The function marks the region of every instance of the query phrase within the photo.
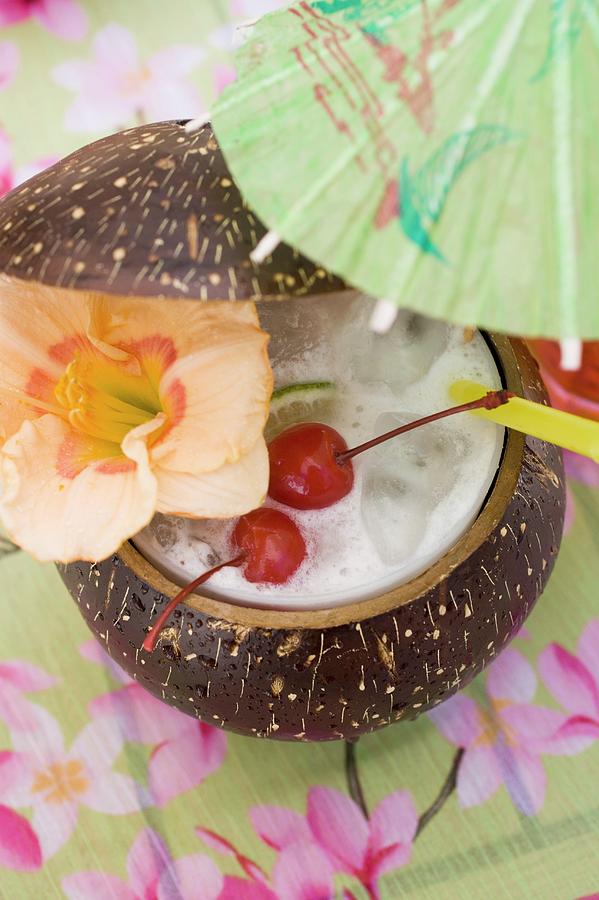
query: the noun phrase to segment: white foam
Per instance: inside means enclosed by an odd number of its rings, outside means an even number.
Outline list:
[[[422,533],[414,535],[415,523],[398,508],[393,519],[399,549],[392,565],[383,560],[372,537],[372,525],[366,526],[361,509],[363,476],[376,462],[370,451],[355,459],[356,484],[351,494],[335,506],[319,511],[295,511],[283,508],[300,526],[308,546],[308,560],[284,587],[249,585],[243,578],[241,569],[224,569],[201,589],[209,596],[226,598],[240,604],[285,609],[312,609],[335,606],[374,596],[419,574],[450,549],[475,519],[497,471],[503,444],[504,428],[466,414],[429,426],[418,433],[420,443],[450,441],[445,451],[455,474],[450,484],[432,485],[425,467],[420,479],[409,444],[400,437],[385,446],[386,460],[395,449],[398,473],[410,471],[411,503],[425,510],[425,521],[417,524]],[[502,384],[490,350],[480,333],[467,342],[461,329],[439,325],[403,312],[388,335],[373,335],[366,326],[374,304],[362,296],[351,302],[342,299],[300,300],[272,305],[262,312],[265,327],[272,333],[271,352],[277,385],[324,379],[336,382],[338,398],[329,422],[342,433],[351,447],[377,434],[375,423],[381,414],[395,412],[414,419],[453,405],[447,389],[455,378],[476,380],[496,389]],[[169,520],[176,530],[174,544],[166,549],[157,542],[151,525],[135,539],[138,548],[177,583],[185,584],[206,569],[213,560],[209,548],[222,560],[230,556],[229,538],[234,522],[195,521]],[[457,441],[462,452],[454,452]]]

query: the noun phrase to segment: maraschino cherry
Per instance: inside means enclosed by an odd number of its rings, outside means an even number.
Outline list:
[[[243,575],[251,583],[283,584],[291,578],[306,557],[306,546],[299,528],[289,517],[279,510],[263,507],[240,517],[232,533],[232,547],[237,553],[233,558],[216,566],[192,581],[172,599],[158,617],[143,642],[143,649],[150,653],[154,650],[160,634],[174,610],[183,600],[220,570],[226,567],[245,567]]]
[[[301,423],[290,427],[273,439],[269,446],[270,474],[269,495],[275,500],[296,509],[321,509],[331,506],[350,492],[354,483],[354,473],[352,464],[339,464],[339,456],[349,450],[344,438],[333,427],[318,423]]]
[[[263,507],[239,518],[232,535],[233,546],[241,551],[245,563],[244,576],[247,581],[254,583],[283,584],[291,578],[306,557],[306,547],[303,536],[295,522],[282,512],[276,509]]]
[[[506,403],[514,395],[508,391],[502,390],[488,393],[480,399],[444,410],[399,427],[349,450],[345,439],[334,429],[321,423],[304,423],[288,427],[269,444],[270,474],[269,495],[274,499],[296,509],[321,509],[332,506],[351,492],[354,482],[354,472],[351,460],[357,455],[390,439],[443,418],[479,408],[494,409]]]

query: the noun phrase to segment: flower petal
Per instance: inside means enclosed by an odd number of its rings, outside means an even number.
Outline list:
[[[495,748],[502,773],[502,777],[514,805],[525,815],[535,815],[541,808],[544,801],[546,782],[546,776],[543,766],[539,757],[519,747],[508,746],[502,741],[498,741]]]
[[[10,800],[11,804],[16,806],[25,805],[27,803],[15,803],[14,800],[18,799],[17,794],[19,790],[22,786],[30,784],[30,767],[29,762],[25,754],[17,753],[10,751],[0,751],[0,801],[5,801]]]
[[[17,751],[28,754],[32,761],[44,766],[64,757],[64,741],[59,722],[44,708],[21,697],[21,704],[25,704],[25,723],[18,728],[11,727],[11,733],[13,748]]]
[[[90,701],[88,708],[91,716],[104,716],[115,723],[126,741],[151,745],[158,744],[173,738],[189,727],[189,720],[187,716],[167,706],[155,698],[134,682],[121,689],[101,695]]]
[[[30,663],[20,660],[0,662],[0,681],[7,682],[13,686],[18,690],[25,692],[31,692],[43,690],[50,688],[56,685],[58,681],[55,677],[48,674],[41,668]]]
[[[227,741],[225,733],[209,725],[192,721],[187,730],[180,733],[175,739],[165,742],[156,748],[152,754],[148,765],[149,786],[156,805],[163,808],[172,799],[196,787],[222,765],[226,752]]]
[[[58,65],[52,69],[52,75],[57,84],[67,89],[75,91],[80,89],[82,82],[88,78],[89,68],[89,63],[83,60],[68,60]]]
[[[272,376],[267,354],[268,336],[256,326],[212,316],[196,334],[195,351],[176,360],[163,377],[159,389],[166,407],[173,392],[184,390],[185,410],[180,420],[153,449],[152,457],[164,469],[186,472],[212,472],[227,463],[235,462],[256,445],[266,421],[272,388]]]
[[[158,883],[157,900],[181,900],[181,898],[198,896],[198,887],[201,886],[201,900],[217,900],[224,884],[224,878],[213,861],[204,855],[194,854],[175,860],[162,874]]]
[[[501,771],[492,746],[484,745],[467,749],[459,765],[457,780],[457,791],[460,805],[465,808],[479,805],[487,801],[497,790],[501,783]]]
[[[554,643],[547,646],[541,653],[538,660],[538,668],[542,679],[549,690],[560,704],[567,710],[572,713],[599,719],[599,688],[592,674],[583,662],[560,645]]]
[[[162,80],[172,80],[190,73],[205,58],[205,51],[201,45],[177,44],[165,48],[153,54],[148,60],[148,67],[155,76]]]
[[[583,631],[578,644],[577,655],[593,676],[597,685],[599,685],[599,619],[594,619],[587,624]]]
[[[80,801],[96,812],[114,815],[123,815],[135,812],[151,805],[151,798],[146,788],[129,776],[114,772],[108,772],[98,775],[90,780],[86,789],[80,796]]]
[[[42,4],[37,4],[34,12],[35,18],[46,28],[57,36],[67,40],[81,40],[87,31],[88,21],[87,16],[80,4],[71,0],[47,0]]]
[[[155,895],[158,880],[172,860],[165,841],[157,832],[150,828],[144,828],[138,834],[129,852],[127,859],[127,871],[130,886],[136,898],[145,898]]]
[[[103,130],[116,129],[132,120],[135,112],[134,98],[118,95],[98,86],[79,93],[67,109],[65,114],[64,123],[66,130],[74,132],[99,131]],[[53,76],[57,79],[65,80],[69,77],[62,67],[58,66],[53,71]],[[99,79],[106,74],[102,71],[92,70],[94,76]]]
[[[86,304],[72,292],[54,290],[14,280],[0,274],[0,441],[13,435],[25,419],[38,417],[40,409],[12,399],[12,392],[18,392],[57,406],[53,393],[53,387],[61,376],[68,361],[61,357],[61,348],[69,346],[73,354],[85,333],[88,315]]]
[[[7,26],[28,18],[30,14],[30,9],[28,4],[22,0],[4,0],[0,6],[0,26]]]
[[[0,91],[8,86],[12,80],[18,68],[20,55],[17,45],[9,42],[2,42],[0,45]]]
[[[536,689],[536,678],[533,668],[520,651],[512,648],[508,648],[501,653],[497,660],[493,662],[488,671],[486,686],[488,694],[495,699],[503,699],[518,703],[527,703],[533,699]]]
[[[41,802],[34,809],[32,820],[32,826],[38,837],[41,846],[44,863],[58,852],[58,851],[68,840],[75,828],[77,820],[77,805],[68,803],[47,803]]]
[[[258,328],[259,322],[255,304],[250,301],[227,303],[216,301],[203,302],[179,300],[175,304],[149,298],[101,298],[94,298],[93,324],[95,336],[110,345],[126,348],[143,359],[154,360],[154,364],[161,363],[160,375],[178,359],[188,355],[205,343],[206,333],[228,323],[238,326],[243,325]]]
[[[530,747],[548,739],[563,726],[567,718],[565,714],[556,710],[531,704],[512,704],[500,711],[499,716],[502,725],[511,735],[516,743]]]
[[[193,85],[183,78],[171,79],[160,78],[155,76],[148,84],[142,100],[145,117],[152,121],[167,118],[186,119],[204,107],[199,93]]]
[[[458,694],[427,713],[429,717],[439,729],[448,741],[459,747],[468,747],[479,737],[483,729],[477,705],[473,699],[463,694]]]
[[[63,891],[69,900],[138,900],[140,896],[132,890],[118,877],[100,872],[88,871],[81,871],[63,878],[61,883]]]
[[[223,889],[219,895],[218,900],[278,900],[277,896],[264,884],[239,878],[232,876],[225,876]]]
[[[290,845],[299,841],[308,842],[313,839],[312,834],[305,817],[294,811],[283,807],[263,805],[253,807],[249,814],[254,829],[263,842],[277,851],[281,850]]]
[[[0,721],[4,721],[12,732],[25,731],[34,731],[38,726],[38,711],[41,707],[27,700],[20,691],[7,682],[0,681]]]
[[[115,70],[126,73],[137,68],[139,64],[139,54],[136,39],[132,32],[120,24],[110,23],[96,33],[93,43],[95,61],[99,63],[107,70]]]
[[[78,438],[63,421],[51,415],[45,415],[33,422],[24,422],[18,433],[9,439],[0,451],[0,476],[4,489],[0,502],[0,516],[13,540],[39,560],[68,562],[78,560],[96,561],[108,557],[120,547],[121,543],[148,523],[155,509],[157,493],[156,481],[149,467],[145,440],[155,420],[130,432],[123,443],[123,451],[128,458],[113,469],[106,460],[90,464],[73,477],[70,457]]]
[[[333,872],[330,861],[321,847],[314,843],[301,842],[292,845],[283,850],[274,865],[272,881],[278,900],[315,900],[315,898],[334,898]]]
[[[396,791],[387,796],[377,805],[370,818],[370,839],[368,857],[372,862],[369,875],[376,880],[385,873],[407,864],[411,856],[413,840],[417,829],[418,817],[412,797],[407,791]]]
[[[123,736],[110,720],[98,719],[85,726],[74,741],[68,754],[68,759],[79,760],[84,763],[85,767],[96,776],[105,770],[108,770],[119,755],[124,745]]]
[[[317,841],[326,851],[338,870],[357,875],[362,869],[365,862],[369,836],[369,827],[364,815],[354,801],[338,791],[323,787],[314,787],[309,791],[307,817],[311,831]]]
[[[220,835],[208,829],[203,828],[197,825],[194,830],[199,839],[208,847],[218,853],[224,855],[234,857],[239,856],[238,852],[232,843]]]
[[[42,864],[42,853],[38,837],[28,821],[24,817],[5,806],[0,805],[0,867],[21,871],[34,871],[40,868]]]
[[[264,440],[261,436],[256,443],[238,462],[225,464],[214,471],[196,475],[167,470],[163,465],[157,466],[154,471],[158,484],[158,495],[157,508],[161,513],[198,518],[230,518],[244,514],[262,505],[268,490],[269,474],[268,451]]]
[[[556,732],[546,740],[534,745],[533,749],[537,752],[541,752],[548,755],[574,755],[586,749],[593,743],[599,739],[599,721],[583,716],[569,716]]]

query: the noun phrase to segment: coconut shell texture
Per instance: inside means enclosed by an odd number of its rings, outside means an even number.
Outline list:
[[[311,628],[305,625],[308,614],[298,616],[268,612],[273,627],[253,626],[249,610],[196,597],[175,612],[153,655],[140,650],[148,627],[168,599],[118,556],[96,565],[74,564],[59,569],[87,624],[115,660],[146,689],[177,709],[232,731],[262,737],[297,740],[352,739],[396,721],[415,718],[465,686],[515,636],[540,595],[553,568],[563,529],[565,490],[561,453],[554,446],[514,435],[518,445],[515,484],[482,543],[458,565],[448,565],[434,586],[385,613],[372,614],[372,600],[357,605],[361,614],[345,622]],[[536,366],[522,343],[513,341],[526,397],[547,401]],[[343,615],[343,609],[335,609],[333,619]]]
[[[128,129],[85,146],[12,191],[0,203],[0,271],[11,277],[53,286],[124,295],[211,300],[267,300],[344,290],[344,284],[283,243],[262,266],[253,265],[248,256],[267,231],[245,204],[233,182],[210,126],[190,136],[184,133],[183,123],[170,121]]]

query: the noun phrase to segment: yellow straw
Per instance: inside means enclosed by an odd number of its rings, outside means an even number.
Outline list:
[[[541,404],[515,397],[506,404],[494,410],[476,410],[471,413],[575,452],[599,462],[599,423],[579,416],[561,411]],[[490,389],[476,382],[460,380],[450,386],[450,395],[455,402],[461,404],[477,399],[487,393]]]

